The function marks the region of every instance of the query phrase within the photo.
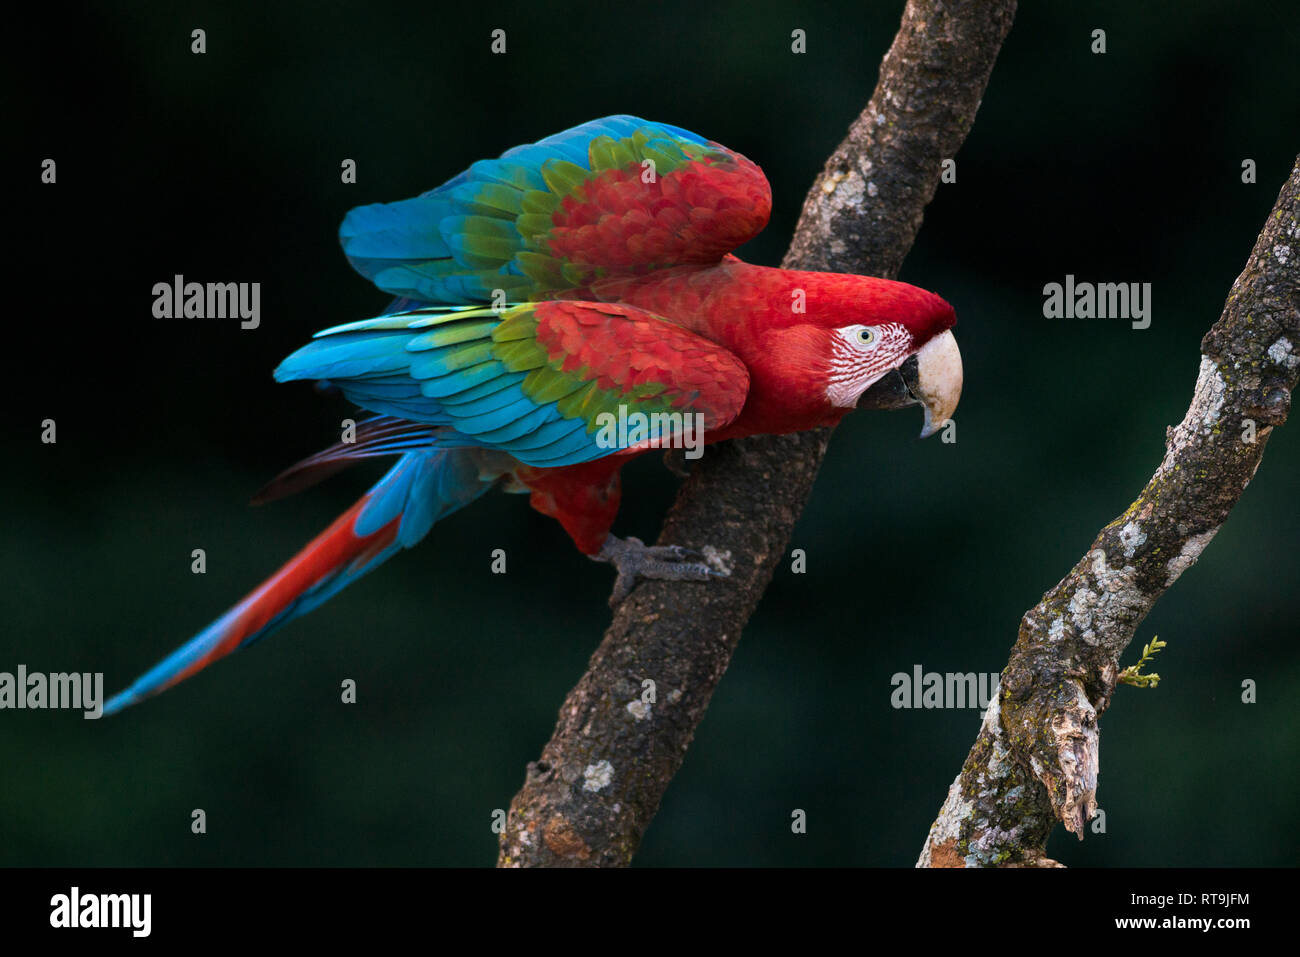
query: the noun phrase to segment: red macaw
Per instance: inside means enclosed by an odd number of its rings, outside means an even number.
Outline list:
[[[770,188],[759,166],[737,153],[677,127],[612,115],[481,162],[413,200],[354,208],[343,220],[340,242],[353,267],[396,299],[383,316],[326,329],[277,367],[276,380],[308,379],[330,384],[375,416],[359,423],[354,436],[284,472],[259,495],[264,501],[300,489],[361,458],[398,455],[398,462],[366,495],[256,590],[105,705],[108,714],[162,690],[316,607],[399,550],[421,540],[435,522],[495,487],[529,494],[533,508],[560,521],[582,553],[618,567],[617,598],[626,595],[638,577],[700,581],[718,573],[685,549],[645,545],[609,534],[620,501],[619,470],[629,459],[650,449],[834,425],[853,407],[924,406],[926,436],[949,419],[961,394],[961,360],[953,337],[954,309],[939,296],[904,283],[863,276],[785,270],[747,264],[729,253],[764,228],[771,208]]]

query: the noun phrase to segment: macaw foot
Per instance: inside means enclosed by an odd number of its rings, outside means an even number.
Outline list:
[[[622,540],[611,534],[606,539],[599,553],[590,557],[594,560],[614,565],[618,572],[610,602],[611,607],[617,607],[631,592],[639,579],[648,579],[678,581],[704,581],[729,575],[730,569],[720,561],[695,550],[676,545],[662,546],[648,546],[634,536]]]

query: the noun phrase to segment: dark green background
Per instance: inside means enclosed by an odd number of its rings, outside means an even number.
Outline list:
[[[628,112],[685,126],[738,149],[764,166],[776,197],[771,226],[744,256],[776,264],[815,174],[870,95],[902,2],[814,6],[737,2],[455,8],[440,4],[119,4],[96,13],[53,11],[44,26],[9,35],[8,235],[0,669],[104,671],[111,693],[226,608],[357,497],[377,471],[362,469],[294,499],[253,511],[243,503],[269,475],[335,438],[345,403],[269,377],[277,362],[319,328],[377,313],[387,300],[346,266],[334,233],[350,205],[408,197],[505,148],[611,112]],[[916,441],[917,413],[861,413],[840,428],[792,545],[807,550],[808,574],[779,568],[637,860],[644,865],[911,864],[978,727],[977,712],[892,710],[890,676],[899,670],[1000,671],[1023,613],[1070,568],[1102,525],[1125,508],[1162,457],[1164,429],[1182,418],[1198,368],[1198,352],[1300,146],[1299,16],[1290,3],[1029,3],[1021,10],[958,164],[958,183],[942,186],[901,276],[954,302],[967,379],[955,445]],[[520,498],[495,495],[438,526],[427,541],[270,641],[123,715],[96,723],[65,712],[0,712],[0,864],[491,864],[491,811],[507,806],[607,623],[610,578]],[[1300,758],[1296,478],[1300,449],[1294,427],[1277,431],[1260,471],[1224,530],[1138,631],[1167,639],[1158,690],[1121,689],[1104,720],[1100,796],[1108,831],[1081,844],[1058,830],[1047,850],[1070,865],[1294,864]],[[152,285],[178,273],[196,281],[261,281],[263,326],[151,318]],[[1044,320],[1041,288],[1069,272],[1084,280],[1153,283],[1154,320],[1145,332],[1121,320]],[[653,538],[675,485],[656,457],[629,467],[619,531]],[[37,183],[43,158],[58,160],[57,186]],[[509,574],[489,575],[489,552],[508,551]],[[341,679],[358,681],[359,704],[339,704]],[[507,29],[508,55],[488,54],[493,28]],[[45,417],[58,420],[57,446],[37,441]],[[190,809],[206,809],[208,834],[190,834]],[[207,55],[189,53],[192,28],[207,29]],[[357,160],[359,183],[339,183],[342,159]],[[194,547],[207,549],[208,574],[189,573]],[[807,810],[808,834],[791,834],[791,809]],[[1239,702],[1245,678],[1259,682],[1259,704]],[[791,29],[807,30],[808,53],[790,53]],[[1088,52],[1095,27],[1107,29],[1108,53]],[[1240,182],[1245,157],[1258,161],[1258,184]]]

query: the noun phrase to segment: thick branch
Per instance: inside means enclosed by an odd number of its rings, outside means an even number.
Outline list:
[[[1300,163],[1298,159],[1219,318],[1201,342],[1200,370],[1190,408],[1179,426],[1167,430],[1166,456],[1134,504],[1102,530],[1083,559],[1021,621],[1018,639],[1001,680],[1001,694],[988,710],[979,735],[925,843],[918,866],[970,866],[1043,861],[1046,839],[1058,819],[1082,839],[1085,824],[1096,810],[1100,714],[1107,708],[1119,677],[1119,659],[1153,604],[1197,558],[1224,522],[1258,468],[1272,428],[1285,422],[1300,371]]]
[[[713,445],[682,488],[658,541],[714,549],[733,567],[730,579],[704,584],[645,582],[620,606],[585,675],[564,701],[554,733],[511,805],[498,859],[501,866],[628,865],[677,770],[745,626],[768,584],[815,479],[830,433],[823,431]],[[896,276],[938,183],[942,160],[954,156],[970,128],[1015,8],[1014,0],[910,0],[870,102],[809,193],[784,267]],[[649,702],[644,681],[654,682],[654,702]]]

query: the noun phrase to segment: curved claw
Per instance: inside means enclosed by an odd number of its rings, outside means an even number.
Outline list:
[[[598,554],[590,556],[593,560],[613,564],[618,573],[610,600],[611,607],[617,607],[631,592],[640,579],[679,581],[705,581],[715,578],[727,577],[728,572],[713,567],[701,560],[706,556],[697,550],[678,545],[646,546],[640,539],[633,537],[621,539],[609,534]]]

